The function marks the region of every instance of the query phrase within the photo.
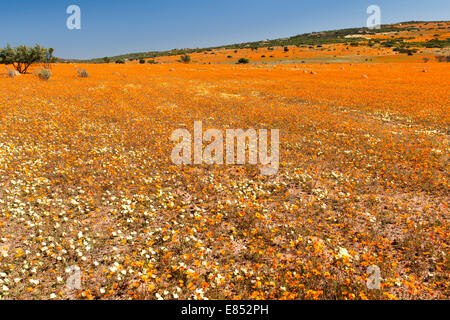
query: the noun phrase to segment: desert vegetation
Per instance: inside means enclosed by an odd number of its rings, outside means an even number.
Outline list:
[[[267,42],[253,49],[244,45],[158,56],[139,55],[146,63],[118,56],[99,60],[104,63],[77,64],[51,63],[51,71],[45,67],[44,49],[26,49],[33,56],[40,54],[34,65],[22,60],[20,70],[28,73],[16,77],[17,61],[5,60],[4,49],[0,55],[8,69],[0,77],[0,208],[0,299],[228,299],[449,299],[450,270],[449,161],[450,136],[449,64],[440,62],[434,57],[447,54],[446,49],[421,47],[411,56],[380,44],[389,37],[417,37],[407,40],[416,45],[436,38],[436,24],[413,23],[386,27],[381,32],[363,33],[353,30]],[[214,165],[176,166],[169,158],[173,147],[169,133],[180,128],[191,130],[194,121],[203,120],[204,129],[249,128],[275,128],[280,130],[280,171],[274,176],[261,176],[258,165]],[[378,266],[381,273],[380,289],[369,289],[369,266]],[[75,269],[81,274],[81,288],[74,289],[66,286]],[[345,36],[357,33],[359,45],[352,46]],[[449,23],[445,23],[438,40],[447,37]],[[185,53],[192,57],[191,63],[179,63]]]
[[[34,47],[28,47],[23,45],[16,47],[12,47],[8,44],[5,48],[0,49],[0,64],[12,65],[16,71],[20,74],[25,74],[30,66],[34,63],[42,62],[48,64],[54,62],[53,54],[54,50],[53,48],[47,49],[37,45]]]

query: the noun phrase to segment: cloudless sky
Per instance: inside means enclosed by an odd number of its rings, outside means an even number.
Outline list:
[[[31,45],[38,43],[45,47],[54,47],[56,56],[64,58],[91,58],[117,55],[126,53],[187,48],[205,47],[286,37],[308,32],[365,26],[367,18],[366,10],[369,5],[375,4],[381,7],[382,24],[414,20],[450,20],[450,0],[444,0],[317,0],[113,0],[0,0],[0,46],[5,46],[7,42],[14,46],[22,44]],[[66,21],[69,16],[66,12],[68,5],[78,5],[81,9],[81,30],[67,30]]]

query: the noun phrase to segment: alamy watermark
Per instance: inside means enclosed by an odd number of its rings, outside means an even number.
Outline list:
[[[367,9],[366,11],[368,15],[370,15],[367,19],[367,27],[370,29],[381,29],[381,8],[377,5],[370,5]]]
[[[81,30],[81,8],[77,5],[71,5],[66,8],[66,13],[70,15],[66,21],[66,25],[69,30]],[[381,29],[381,8],[377,5],[370,5],[366,10],[366,12],[369,16],[366,22],[366,26],[370,29]]]
[[[70,275],[67,280],[66,285],[67,288],[72,291],[81,290],[81,272],[79,267],[77,266],[71,266],[65,269],[66,273],[69,273]]]
[[[375,265],[372,265],[368,267],[367,274],[369,275],[368,279],[366,283],[368,289],[374,290],[378,290],[381,288],[380,284],[382,279],[381,276],[381,271],[379,267]]]
[[[69,30],[80,30],[81,28],[81,10],[79,6],[77,5],[71,5],[67,7],[66,12],[66,13],[70,15],[67,19],[66,21],[66,25]]]
[[[206,130],[203,134],[203,126],[201,120],[194,123],[194,131],[193,135],[186,129],[178,129],[173,132],[171,136],[171,141],[177,143],[172,150],[171,159],[177,165],[200,165],[202,164],[211,165],[215,164],[220,165],[224,164],[229,165],[243,165],[247,163],[253,165],[260,165],[260,172],[264,175],[274,175],[278,172],[279,166],[279,129],[270,129],[270,156],[268,153],[269,146],[268,139],[269,130],[265,129],[249,129],[245,131],[242,129],[225,129],[225,138],[222,130],[214,129]],[[202,148],[205,141],[208,145]],[[247,150],[248,152],[248,163],[247,160]]]

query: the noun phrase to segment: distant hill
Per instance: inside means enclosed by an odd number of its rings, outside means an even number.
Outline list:
[[[236,49],[234,50],[249,48],[256,49],[265,47],[296,46],[300,47],[307,46],[344,43],[350,45],[358,43],[362,41],[367,41],[368,37],[392,33],[409,33],[414,32],[418,33],[425,30],[435,30],[437,35],[449,32],[449,21],[408,21],[400,23],[382,25],[380,29],[370,29],[366,27],[358,28],[351,28],[336,30],[306,33],[286,38],[226,45],[216,47],[189,49],[175,49],[167,51],[154,51],[124,54],[116,56],[108,57],[111,62],[119,60],[128,60],[151,59],[166,56],[172,56],[224,49]],[[414,42],[409,41],[407,47],[438,48],[445,48],[450,46],[450,36],[443,39],[431,39]],[[394,47],[403,48],[404,44],[401,42],[404,38],[398,38],[390,37],[393,39],[373,39],[374,42],[382,43],[388,47]],[[105,58],[97,58],[88,60],[60,59],[59,61],[86,63],[103,63]],[[428,28],[425,26],[432,25]]]

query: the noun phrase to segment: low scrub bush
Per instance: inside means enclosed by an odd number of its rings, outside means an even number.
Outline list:
[[[42,80],[46,80],[45,81],[49,80],[52,75],[51,71],[45,68],[41,68],[37,73],[38,77]]]
[[[450,62],[450,55],[446,56],[442,55],[440,56],[436,56],[437,61],[440,62]]]
[[[183,55],[181,56],[181,60],[183,63],[187,63],[186,64],[191,62],[191,57],[188,55]]]
[[[88,72],[85,69],[81,70],[77,68],[77,70],[79,77],[84,78],[90,77],[89,76]]]
[[[13,70],[7,67],[6,68],[7,70],[6,75],[11,78],[13,78],[21,74],[16,70]]]

